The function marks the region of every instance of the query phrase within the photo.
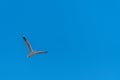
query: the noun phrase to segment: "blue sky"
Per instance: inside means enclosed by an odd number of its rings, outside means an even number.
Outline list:
[[[118,0],[89,0],[31,0],[0,0],[0,58],[0,80],[40,80],[120,80],[120,23],[120,1]],[[22,38],[22,35],[25,35],[35,50],[48,50],[49,54],[40,55],[36,55],[30,59],[27,58],[28,50]]]

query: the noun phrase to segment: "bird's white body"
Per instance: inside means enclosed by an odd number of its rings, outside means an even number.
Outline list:
[[[23,38],[28,48],[30,53],[28,54],[28,58],[32,57],[33,55],[38,54],[49,53],[46,51],[33,51],[31,46],[27,39],[23,36]]]

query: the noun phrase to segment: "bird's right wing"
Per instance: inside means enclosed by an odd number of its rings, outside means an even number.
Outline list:
[[[48,53],[48,51],[38,51],[35,53],[40,54]]]
[[[30,52],[32,52],[32,48],[30,44],[27,39],[23,36],[23,40],[24,40]]]

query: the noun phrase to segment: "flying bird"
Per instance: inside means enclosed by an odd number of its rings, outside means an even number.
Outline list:
[[[38,54],[49,53],[46,51],[33,51],[31,45],[28,40],[27,40],[25,36],[23,36],[23,40],[24,40],[27,46],[30,53],[28,54],[28,58],[32,57],[33,55]]]

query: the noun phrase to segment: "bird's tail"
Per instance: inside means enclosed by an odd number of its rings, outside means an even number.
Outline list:
[[[27,58],[28,57],[29,58],[33,56],[33,54],[32,53],[28,54]]]

